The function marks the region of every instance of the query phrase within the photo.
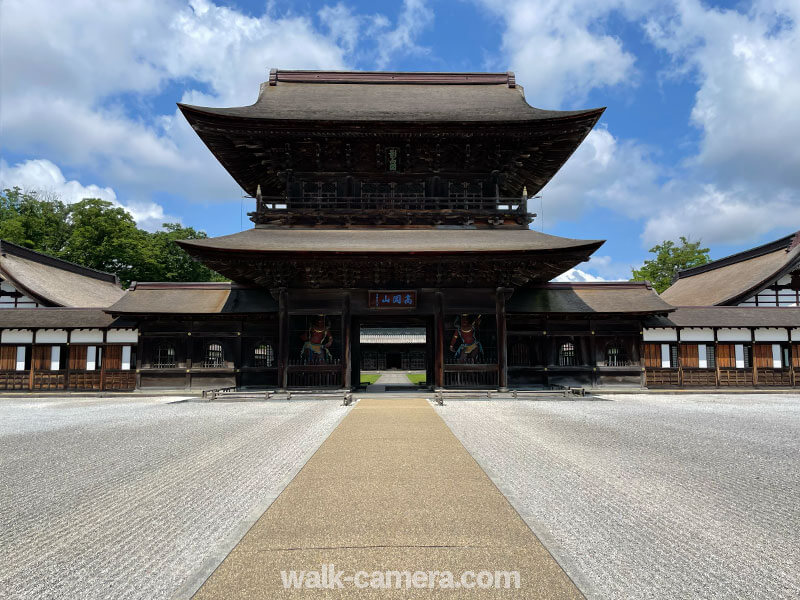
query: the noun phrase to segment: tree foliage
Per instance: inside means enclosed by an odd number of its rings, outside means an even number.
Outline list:
[[[678,271],[684,269],[699,266],[709,262],[709,248],[701,248],[701,240],[693,242],[681,235],[679,245],[669,239],[651,248],[649,252],[655,254],[655,258],[646,260],[640,269],[632,269],[632,281],[650,281],[657,292],[661,293],[671,285]]]
[[[193,259],[176,244],[176,240],[206,238],[206,233],[175,223],[164,223],[160,231],[148,232],[138,228],[132,216],[122,208],[100,199],[88,198],[73,204],[65,204],[59,198],[39,193],[26,193],[16,187],[0,192],[0,238],[22,246],[89,267],[116,273],[125,286],[132,281],[224,281],[220,275]]]

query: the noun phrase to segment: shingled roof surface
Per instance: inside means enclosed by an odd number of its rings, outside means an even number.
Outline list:
[[[194,113],[240,118],[273,120],[374,121],[484,122],[489,121],[528,121],[589,116],[599,120],[603,108],[577,111],[556,111],[534,108],[527,103],[521,86],[512,85],[508,73],[420,73],[301,71],[275,71],[276,75],[272,81],[262,84],[258,98],[252,106],[227,108],[212,108],[178,104],[188,119]]]
[[[24,248],[5,241],[0,241],[0,277],[7,280],[21,292],[46,305],[69,307],[106,307],[117,301],[124,293],[113,274],[91,269]]]
[[[646,327],[794,327],[800,327],[800,308],[794,307],[749,307],[727,306],[704,306],[700,307],[679,307],[666,317],[656,317],[646,323]]]
[[[582,314],[605,313],[637,313],[642,314],[667,313],[675,308],[662,300],[648,284],[623,282],[621,283],[604,282],[600,283],[551,283],[541,287],[527,290],[516,290],[507,303],[507,311],[511,313],[578,313]]]
[[[660,295],[664,300],[676,306],[706,306],[732,304],[744,300],[794,266],[800,264],[800,245],[796,244],[800,236],[799,232],[767,244],[711,262],[705,265],[680,272],[678,280]]]
[[[14,329],[21,328],[39,328],[50,329],[73,328],[102,328],[110,326],[116,319],[99,308],[60,308],[25,308],[0,310],[0,328]]]
[[[227,283],[137,283],[117,302],[107,309],[111,314],[227,314],[273,312],[277,311],[277,303],[267,291],[262,289],[244,288]]]
[[[503,252],[516,251],[579,250],[594,251],[602,245],[603,240],[579,240],[549,235],[527,229],[511,230],[421,229],[372,229],[348,230],[316,229],[269,229],[255,228],[234,234],[206,239],[177,241],[186,250],[216,250],[254,252],[374,253]]]

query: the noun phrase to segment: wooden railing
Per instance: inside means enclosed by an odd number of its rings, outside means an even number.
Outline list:
[[[436,197],[366,196],[355,197],[298,197],[294,198],[278,197],[262,197],[261,202],[257,204],[257,214],[278,213],[296,210],[311,211],[352,211],[375,210],[424,211],[472,211],[525,214],[527,210],[527,200],[517,197]]]
[[[8,391],[15,390],[28,390],[30,383],[30,375],[29,371],[15,371],[0,371],[0,390],[4,390]]]

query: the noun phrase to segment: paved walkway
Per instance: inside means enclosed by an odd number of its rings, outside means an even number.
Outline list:
[[[199,590],[195,599],[304,597],[309,598],[426,598],[430,597],[511,598],[582,598],[580,593],[503,496],[458,441],[427,401],[419,399],[367,399],[359,401],[306,465]],[[431,575],[435,589],[364,590],[345,582],[342,590],[284,590],[280,571],[297,570],[319,570],[323,564],[332,564],[347,577],[364,570],[372,575],[374,571],[451,571],[457,583],[465,571],[520,571],[520,589],[440,589],[441,579]]]

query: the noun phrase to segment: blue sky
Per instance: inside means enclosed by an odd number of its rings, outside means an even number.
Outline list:
[[[391,2],[144,0],[110,3],[79,0],[4,0],[0,5],[0,185],[52,192],[69,201],[95,195],[122,204],[147,229],[175,219],[218,236],[250,226],[245,213],[253,207],[176,111],[175,101],[215,106],[252,104],[269,68],[421,70],[514,70],[530,104],[541,108],[566,109],[608,106],[600,124],[542,194],[543,216],[533,226],[556,235],[609,240],[575,277],[624,278],[647,257],[647,249],[657,242],[686,235],[709,245],[715,258],[800,229],[800,29],[800,2],[789,0],[726,3],[691,0],[410,0]]]

